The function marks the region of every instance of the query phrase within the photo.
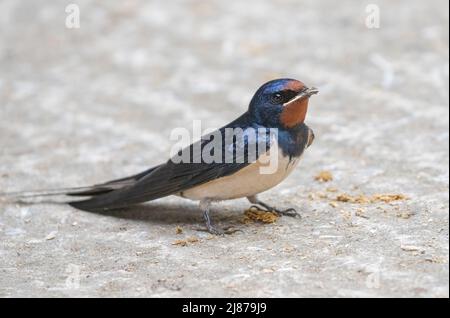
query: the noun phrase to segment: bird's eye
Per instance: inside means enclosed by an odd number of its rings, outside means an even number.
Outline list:
[[[282,94],[278,93],[276,93],[271,96],[271,102],[274,104],[279,104],[283,101],[283,97]]]

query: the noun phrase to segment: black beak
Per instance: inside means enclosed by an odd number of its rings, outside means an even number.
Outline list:
[[[303,89],[297,96],[308,97],[315,95],[319,93],[319,91],[318,89],[314,87],[310,88],[307,87]]]
[[[319,90],[316,88],[314,87],[310,88],[306,87],[300,91],[298,95],[297,95],[292,99],[283,105],[285,106],[291,103],[305,98],[309,98],[311,96],[319,93]]]

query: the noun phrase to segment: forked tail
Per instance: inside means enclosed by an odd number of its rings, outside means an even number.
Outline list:
[[[139,180],[154,170],[157,167],[155,167],[140,173],[132,176],[111,181],[101,184],[93,185],[93,186],[52,189],[28,191],[8,192],[0,192],[0,201],[4,201],[13,203],[28,199],[66,196],[75,197],[90,197],[108,193],[112,191],[125,188],[134,185]]]

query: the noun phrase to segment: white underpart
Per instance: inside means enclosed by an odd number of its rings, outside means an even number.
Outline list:
[[[276,186],[286,178],[298,164],[300,158],[293,158],[290,160],[288,156],[284,156],[277,144],[273,144],[270,149],[278,152],[278,160],[276,170],[271,174],[267,174],[261,173],[261,169],[269,165],[266,159],[271,158],[269,153],[265,153],[265,160],[259,160],[253,163],[233,174],[229,176],[220,178],[182,192],[179,194],[183,197],[194,200],[228,200],[251,196],[263,192]]]

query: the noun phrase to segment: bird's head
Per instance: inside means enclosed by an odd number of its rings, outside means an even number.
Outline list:
[[[249,113],[257,123],[270,128],[283,128],[287,129],[292,128],[305,121],[310,96],[318,93],[317,88],[309,88],[299,81],[292,79],[277,79],[266,83],[257,90],[250,103],[249,108]]]

